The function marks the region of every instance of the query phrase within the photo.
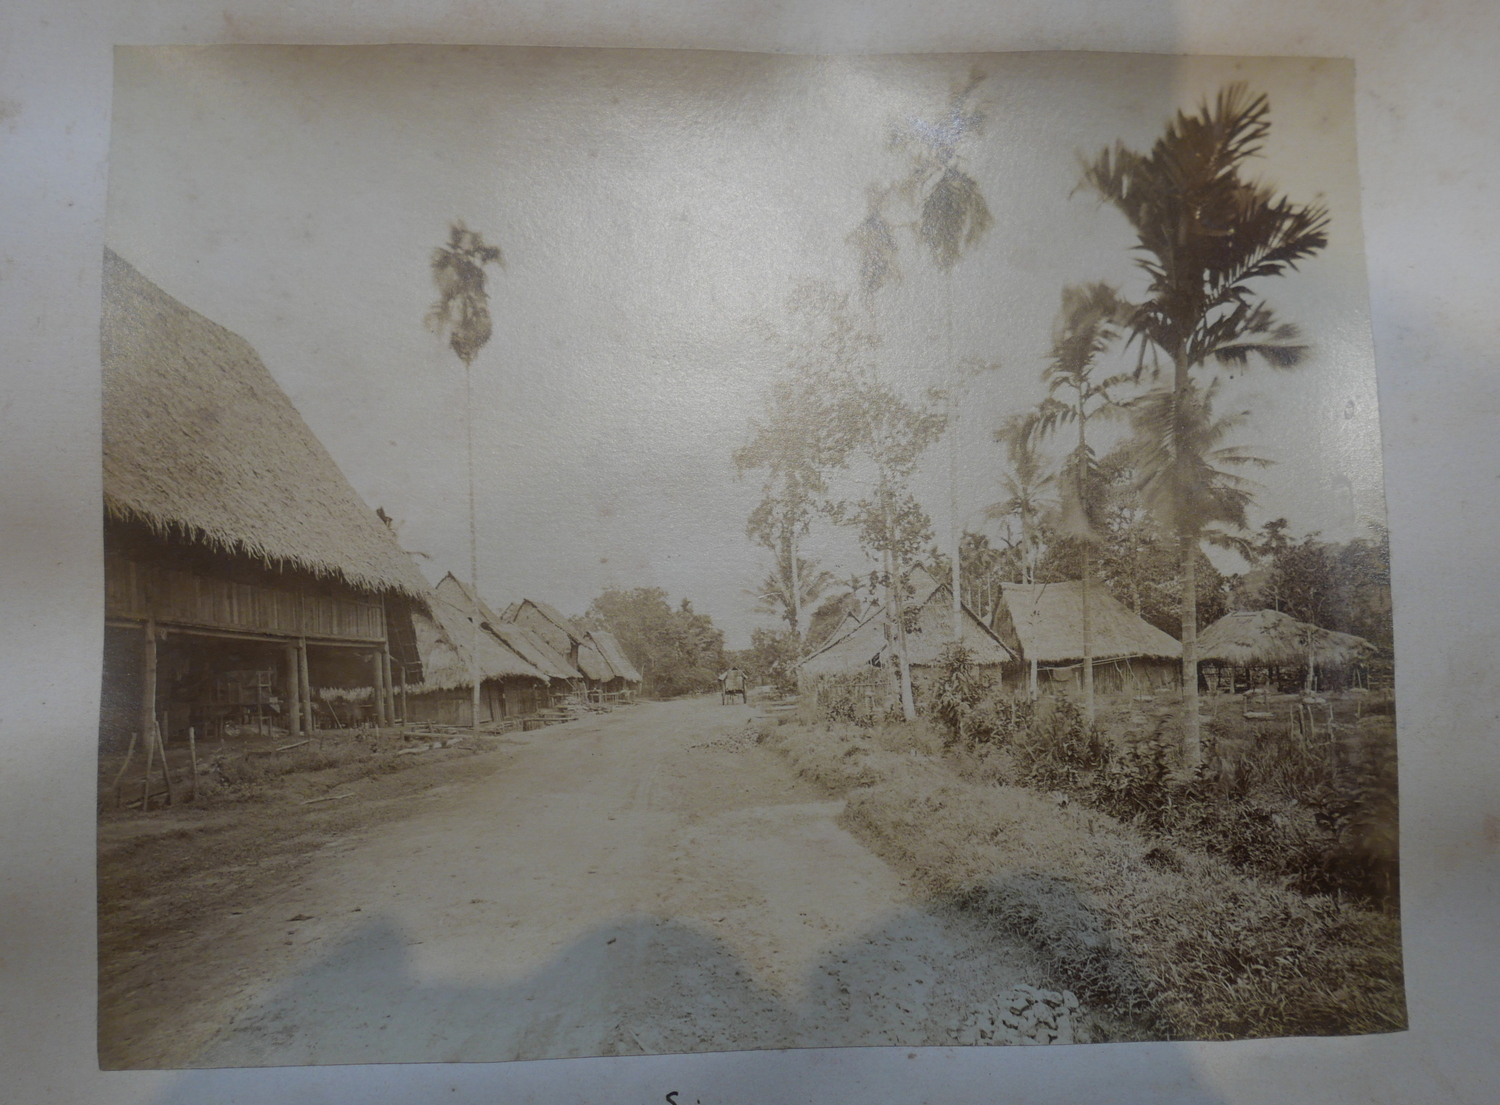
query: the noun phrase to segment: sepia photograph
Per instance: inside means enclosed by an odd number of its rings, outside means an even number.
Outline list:
[[[105,621],[97,760],[98,1048],[104,1070],[517,1060],[840,1046],[958,1047],[1377,1034],[1407,1028],[1399,902],[1397,748],[1390,566],[1349,61],[1094,53],[842,56],[560,48],[211,46],[116,48],[101,333]]]

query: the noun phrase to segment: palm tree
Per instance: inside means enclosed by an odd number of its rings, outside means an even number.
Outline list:
[[[1266,185],[1240,175],[1247,161],[1260,154],[1270,134],[1269,100],[1238,83],[1226,87],[1194,114],[1179,112],[1146,155],[1117,144],[1083,165],[1083,185],[1121,212],[1137,235],[1137,263],[1150,279],[1144,299],[1129,312],[1126,325],[1139,350],[1137,374],[1159,380],[1164,368],[1170,378],[1133,406],[1133,422],[1143,450],[1138,472],[1148,501],[1177,534],[1181,563],[1185,759],[1192,770],[1201,763],[1196,644],[1195,556],[1206,527],[1214,522],[1242,523],[1243,505],[1233,505],[1244,489],[1224,479],[1204,449],[1217,449],[1228,424],[1212,420],[1213,385],[1202,386],[1194,377],[1210,365],[1243,365],[1254,355],[1274,367],[1291,368],[1302,362],[1307,350],[1294,326],[1278,322],[1269,306],[1251,291],[1253,282],[1286,273],[1327,246],[1327,208],[1295,204]]]
[[[430,263],[431,274],[440,296],[425,320],[438,333],[448,332],[450,347],[463,363],[465,371],[465,402],[470,546],[471,635],[469,664],[472,689],[472,725],[477,731],[480,723],[481,680],[478,668],[478,644],[481,621],[477,575],[477,529],[473,437],[472,362],[492,336],[492,325],[488,307],[485,265],[494,264],[505,267],[500,247],[486,245],[480,233],[468,230],[462,220],[451,224],[447,245],[435,248]]]
[[[1091,418],[1106,417],[1118,409],[1109,392],[1130,380],[1128,373],[1097,381],[1093,378],[1097,358],[1118,341],[1125,306],[1114,288],[1104,283],[1064,287],[1049,363],[1042,374],[1050,393],[1038,411],[1037,431],[1044,436],[1071,422],[1077,426],[1077,444],[1066,462],[1060,533],[1078,542],[1082,557],[1081,584],[1084,712],[1088,725],[1095,721],[1091,617],[1091,550],[1103,532],[1108,482],[1087,439],[1087,425]],[[1071,393],[1067,401],[1059,400],[1058,393]]]
[[[1056,475],[1046,471],[1044,459],[1038,447],[1040,413],[1034,410],[1009,416],[995,433],[995,440],[1006,447],[1009,468],[1002,480],[1002,487],[1008,497],[986,508],[985,517],[990,520],[1016,524],[1019,528],[1021,557],[1021,582],[1028,585],[1035,584],[1043,527],[1052,513],[1052,505],[1047,493],[1056,481]],[[1029,693],[1034,698],[1038,693],[1038,665],[1036,657],[1032,655],[1029,666]]]
[[[913,118],[892,130],[889,146],[908,154],[909,166],[905,177],[893,187],[869,190],[867,215],[849,238],[859,254],[862,289],[868,298],[886,284],[899,279],[896,237],[883,209],[889,197],[898,196],[916,211],[913,231],[934,266],[946,279],[946,326],[948,367],[957,374],[953,355],[952,270],[967,250],[976,245],[995,223],[978,183],[965,169],[960,152],[966,140],[982,133],[986,116],[972,104],[973,95],[986,76],[974,70],[965,85],[951,96],[945,112],[935,120]],[[960,543],[962,526],[958,511],[957,380],[948,391],[950,430],[950,491],[953,621],[955,639],[962,638]]]

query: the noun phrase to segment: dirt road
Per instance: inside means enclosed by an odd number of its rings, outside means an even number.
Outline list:
[[[283,880],[263,879],[253,905],[195,934],[192,963],[159,967],[194,971],[198,1001],[181,1008],[144,1004],[141,1015],[157,1019],[154,1049],[127,1057],[123,1065],[202,1066],[488,1060],[843,1044],[947,1044],[974,1001],[1041,977],[1028,952],[979,929],[972,920],[916,902],[899,876],[835,823],[842,806],[797,777],[746,729],[755,709],[703,699],[636,706],[527,734],[487,776],[429,790],[409,815],[336,838]]]

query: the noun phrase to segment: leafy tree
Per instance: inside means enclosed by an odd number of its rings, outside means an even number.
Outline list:
[[[789,693],[796,688],[795,666],[800,654],[801,645],[798,639],[787,630],[775,630],[758,627],[752,630],[751,645],[749,649],[729,654],[728,661],[744,670],[755,684],[773,684],[781,693]]]
[[[473,635],[469,647],[473,724],[477,730],[480,718],[481,681],[477,669],[479,622],[477,564],[477,533],[473,433],[472,362],[492,337],[485,267],[491,264],[505,266],[500,247],[487,245],[479,233],[468,229],[461,220],[451,224],[447,244],[434,249],[429,267],[440,298],[426,316],[426,324],[439,334],[447,333],[450,347],[465,367],[465,409],[470,543],[470,592],[476,604],[470,618]]]
[[[686,598],[675,608],[670,605],[666,592],[660,588],[643,587],[630,590],[608,589],[593,601],[585,619],[590,628],[606,629],[616,637],[630,662],[642,673],[645,693],[661,697],[708,691],[715,687],[718,674],[726,665],[723,634],[706,615],[697,614]]]
[[[1244,365],[1253,355],[1278,368],[1296,367],[1307,353],[1294,326],[1278,322],[1269,306],[1252,291],[1255,282],[1283,274],[1327,246],[1328,213],[1322,206],[1295,204],[1241,173],[1246,163],[1261,152],[1270,134],[1269,100],[1234,83],[1193,114],[1179,112],[1146,155],[1118,143],[1084,164],[1083,183],[1125,216],[1137,237],[1137,263],[1149,279],[1146,293],[1126,320],[1133,341],[1138,342],[1140,373],[1161,382],[1133,405],[1133,422],[1142,454],[1139,470],[1144,501],[1177,536],[1181,562],[1185,756],[1192,769],[1201,763],[1197,662],[1196,550],[1206,528],[1217,523],[1243,528],[1248,492],[1224,474],[1223,463],[1252,463],[1247,456],[1236,461],[1223,449],[1230,423],[1212,418],[1213,383],[1197,378],[1210,365]]]
[[[763,497],[747,521],[747,535],[774,555],[773,585],[762,592],[773,595],[794,636],[802,637],[802,609],[822,592],[816,578],[805,582],[801,572],[807,561],[798,553],[801,543],[827,497],[827,472],[842,466],[852,446],[854,431],[846,419],[847,397],[855,387],[853,377],[862,370],[874,340],[855,325],[846,297],[809,283],[792,298],[791,315],[803,324],[804,333],[786,342],[787,370],[774,382],[766,396],[763,416],[750,420],[750,441],[735,451],[733,458],[738,473],[764,472]]]
[[[890,620],[896,634],[897,675],[903,712],[909,721],[915,717],[906,643],[907,623],[904,607],[910,571],[932,539],[931,520],[908,486],[922,455],[947,427],[946,415],[909,402],[879,381],[866,379],[845,396],[848,424],[855,428],[855,450],[875,477],[869,492],[858,500],[845,500],[829,505],[834,522],[853,528],[865,553],[882,565],[874,580],[886,593]]]

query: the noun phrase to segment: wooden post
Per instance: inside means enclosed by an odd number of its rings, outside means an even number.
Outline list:
[[[115,807],[119,808],[121,801],[121,782],[131,761],[136,744],[138,732],[132,731],[126,755],[121,767],[114,780],[112,786],[115,796]]]
[[[166,728],[166,724],[159,724],[156,730],[158,749],[161,755],[161,765],[166,791],[166,805],[175,807],[176,801],[175,788],[172,780],[167,756],[164,745],[164,732]],[[167,716],[162,714],[163,721]]]
[[[408,709],[408,701],[406,677],[406,665],[404,662],[399,665],[400,669],[401,718],[401,726],[404,731],[409,716]]]
[[[288,734],[290,738],[300,737],[302,728],[301,717],[300,663],[296,646],[288,645],[283,652],[287,671],[287,703],[284,711],[287,721]]]
[[[314,731],[312,700],[313,689],[310,681],[306,638],[298,638],[298,658],[303,716],[303,726],[305,734],[310,737]]]
[[[156,723],[155,710],[157,671],[157,649],[154,617],[148,617],[145,624],[143,649],[144,669],[141,711],[141,728],[146,741],[146,759],[142,803],[143,813],[148,809],[150,781],[156,743],[154,733]]]
[[[382,669],[382,680],[385,691],[385,705],[388,724],[394,724],[396,719],[396,709],[391,657],[388,644],[383,645],[380,654],[380,661]]]
[[[194,727],[190,726],[188,731],[192,777],[192,801],[196,802],[198,795],[198,771],[196,759],[195,732]]]
[[[386,697],[383,682],[383,672],[380,650],[375,650],[371,655],[373,683],[374,714],[377,727],[383,727],[387,724],[386,713]]]

